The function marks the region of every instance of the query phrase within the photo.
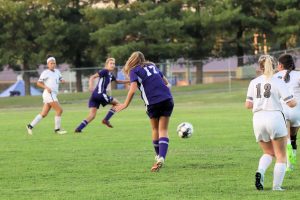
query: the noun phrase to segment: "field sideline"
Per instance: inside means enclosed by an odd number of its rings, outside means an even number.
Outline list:
[[[273,199],[299,199],[300,192],[299,157],[295,172],[286,175],[283,187],[288,189],[284,192],[271,192],[273,163],[267,172],[265,182],[265,191],[259,193],[254,186],[254,175],[261,152],[255,141],[252,130],[252,113],[244,108],[244,103],[248,81],[233,81],[232,91],[228,92],[227,83],[221,84],[199,85],[188,87],[172,88],[175,101],[175,109],[171,119],[169,132],[170,138],[170,145],[166,163],[159,173],[151,173],[150,169],[154,161],[154,153],[151,141],[150,124],[145,113],[145,109],[138,93],[128,109],[115,115],[112,119],[113,129],[109,129],[99,123],[110,107],[101,108],[96,119],[79,135],[73,133],[75,127],[88,115],[87,102],[88,94],[61,94],[59,98],[64,109],[62,125],[69,133],[61,136],[53,134],[54,118],[53,111],[39,124],[35,127],[33,136],[28,136],[25,127],[40,110],[42,105],[41,97],[20,97],[0,99],[0,199],[37,199],[105,199],[109,200],[118,199],[171,199]],[[176,133],[176,126],[183,121],[190,121],[194,126],[194,135],[189,139],[180,139]],[[120,101],[124,100],[126,91],[113,91],[113,95]]]

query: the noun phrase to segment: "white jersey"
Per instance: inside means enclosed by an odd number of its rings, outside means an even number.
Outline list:
[[[294,97],[297,101],[300,101],[300,72],[296,71],[292,71],[288,74],[290,75],[290,80],[286,84],[289,91]],[[287,71],[288,70],[283,70],[281,71],[280,71],[273,76],[277,76],[276,77],[283,80],[284,77]]]
[[[291,108],[286,105],[282,100],[281,102],[283,107],[283,111],[286,117],[286,119],[290,121],[291,127],[299,127],[300,125],[300,72],[294,71],[289,72],[290,78],[289,82],[286,83],[287,88],[292,95],[294,96],[297,101],[297,103],[296,107]],[[288,70],[282,70],[275,74],[276,77],[283,80],[283,78],[285,75],[287,71]]]
[[[263,75],[261,75],[251,81],[248,88],[247,97],[246,101],[252,102],[253,104],[253,113],[264,110],[265,111],[282,111],[282,106],[280,102],[280,97],[286,103],[292,100],[294,98],[293,97],[287,89],[285,83],[281,80],[274,76],[269,79],[268,79]]]
[[[59,70],[55,69],[52,71],[48,69],[44,71],[43,71],[38,81],[43,83],[52,90],[52,92],[56,93],[57,95],[59,88],[59,84],[62,79],[63,79],[61,74]]]

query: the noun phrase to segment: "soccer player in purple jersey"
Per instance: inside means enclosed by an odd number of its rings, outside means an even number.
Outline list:
[[[144,55],[138,51],[131,54],[126,63],[123,69],[125,74],[129,75],[131,84],[127,97],[124,103],[120,104],[115,107],[117,112],[118,112],[128,107],[138,87],[141,92],[141,96],[145,103],[147,109],[147,113],[150,119],[152,130],[152,139],[154,147],[156,154],[156,162],[151,169],[152,172],[156,172],[160,170],[164,163],[166,156],[168,148],[169,140],[168,133],[168,129],[169,119],[172,113],[174,105],[172,96],[170,90],[168,86],[170,85],[167,79],[163,75],[160,70],[156,67],[154,63],[146,61]]]
[[[109,121],[109,119],[113,116],[115,112],[115,108],[114,108],[119,102],[118,100],[112,97],[107,95],[107,88],[109,84],[113,81],[115,81],[119,84],[123,84],[130,83],[130,81],[128,80],[117,80],[112,73],[112,72],[115,68],[115,59],[113,58],[108,58],[105,63],[105,68],[97,73],[91,76],[89,80],[89,89],[92,93],[90,98],[89,101],[89,107],[90,111],[89,114],[85,120],[83,120],[75,130],[76,133],[80,133],[84,127],[94,119],[99,108],[100,104],[104,107],[108,104],[109,104],[113,105],[105,117],[102,121],[103,124],[110,128],[114,128],[113,127]],[[99,78],[99,80],[97,85],[95,89],[93,89],[93,82],[95,78]]]

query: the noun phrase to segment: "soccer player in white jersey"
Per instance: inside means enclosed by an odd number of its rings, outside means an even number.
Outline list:
[[[61,129],[61,116],[63,112],[63,110],[58,101],[57,96],[59,87],[59,83],[64,83],[65,81],[62,77],[61,72],[60,74],[59,70],[55,69],[56,65],[56,61],[54,57],[50,57],[47,59],[47,63],[48,69],[43,71],[37,83],[38,86],[44,89],[43,96],[43,102],[44,104],[41,113],[36,116],[31,123],[26,126],[28,134],[32,135],[32,130],[38,122],[39,123],[42,118],[46,117],[51,108],[52,108],[56,111],[55,118],[55,130],[54,128],[55,133],[59,134],[63,134],[67,133],[65,130]]]
[[[296,139],[298,130],[300,126],[300,104],[298,103],[295,108],[291,108],[282,103],[285,115],[286,115],[288,132],[287,149],[287,171],[292,171],[296,162],[296,152],[297,148]],[[282,80],[286,83],[287,87],[290,92],[299,103],[300,101],[300,72],[295,71],[295,66],[294,61],[292,56],[288,54],[284,54],[279,57],[279,61],[277,69],[279,72],[275,76]]]
[[[260,56],[259,62],[260,68],[263,74],[251,81],[248,89],[245,107],[253,110],[253,127],[256,140],[259,144],[263,152],[263,154],[259,161],[258,169],[255,175],[255,185],[258,190],[263,190],[264,186],[264,176],[265,172],[272,162],[272,159],[275,155],[276,163],[274,167],[273,184],[273,190],[283,190],[281,187],[285,175],[286,167],[286,152],[287,130],[280,100],[281,97],[288,106],[293,107],[297,104],[294,98],[286,88],[284,82],[273,75],[276,64],[271,56],[267,55]]]

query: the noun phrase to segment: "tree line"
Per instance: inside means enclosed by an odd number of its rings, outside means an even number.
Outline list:
[[[243,66],[243,55],[252,54],[257,47],[263,43],[262,37],[258,37],[258,45],[253,44],[253,34],[264,35],[267,39],[268,50],[276,50],[292,48],[299,46],[300,26],[300,0],[294,0],[174,0],[111,0],[4,0],[0,0],[0,69],[5,65],[17,70],[25,70],[36,69],[39,64],[44,63],[47,55],[54,55],[60,63],[66,62],[75,68],[82,68],[99,65],[109,56],[115,57],[118,63],[124,63],[132,51],[141,50],[152,62],[162,62],[167,59],[175,59],[181,57],[188,59],[200,60],[210,57],[226,57],[235,55],[239,57],[238,65]],[[76,70],[77,91],[82,91],[81,79],[83,70]],[[25,73],[24,77],[26,94],[29,94],[30,77],[35,74]],[[99,8],[95,5],[102,2],[112,2],[112,7]],[[198,63],[197,70],[201,71],[201,63]]]

